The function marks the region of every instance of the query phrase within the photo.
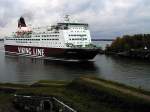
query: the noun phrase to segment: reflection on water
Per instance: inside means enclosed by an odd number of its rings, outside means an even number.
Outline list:
[[[51,65],[56,66],[62,68],[62,67],[67,70],[67,69],[71,70],[75,70],[76,72],[76,70],[83,71],[84,70],[86,72],[92,71],[96,71],[97,69],[94,63],[94,61],[88,61],[90,62],[86,61],[82,62],[82,61],[75,62],[65,61],[61,61],[47,60],[41,60],[43,61],[45,65],[48,65],[53,64]]]
[[[39,59],[29,58],[6,55],[5,58],[5,68],[9,69],[9,71],[4,71],[3,69],[3,73],[6,74],[5,76],[10,76],[10,74],[13,76],[10,80],[9,77],[6,77],[6,80],[3,81],[7,81],[18,82],[24,83],[28,83],[39,80],[43,80],[47,79],[52,80],[71,80],[75,78],[79,77],[82,75],[86,75],[90,74],[94,75],[96,74],[98,69],[94,63],[93,61],[87,62],[74,62],[60,61],[56,61]],[[3,82],[2,78],[1,79]]]

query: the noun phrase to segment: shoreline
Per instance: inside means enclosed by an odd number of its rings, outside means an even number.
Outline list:
[[[146,60],[150,61],[150,50],[129,50],[127,51],[120,52],[116,52],[104,51],[105,56],[106,55],[113,56],[118,56],[123,58],[134,59]]]

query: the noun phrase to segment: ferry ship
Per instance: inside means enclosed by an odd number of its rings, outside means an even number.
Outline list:
[[[66,15],[63,22],[57,23],[58,24],[52,26],[38,27],[34,28],[34,27],[27,26],[25,22],[25,20],[22,16],[18,21],[18,27],[16,32],[14,32],[9,36],[5,37],[4,42],[4,44],[5,52],[9,54],[24,55],[33,57],[37,57],[50,59],[79,60],[92,60],[98,53],[98,49],[94,46],[92,45],[90,33],[89,29],[89,25],[86,23],[76,22],[72,20],[71,19],[69,15]]]

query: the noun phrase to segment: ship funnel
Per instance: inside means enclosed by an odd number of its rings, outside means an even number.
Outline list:
[[[21,18],[18,20],[18,27],[26,27],[26,25],[25,21],[23,17],[19,17]]]

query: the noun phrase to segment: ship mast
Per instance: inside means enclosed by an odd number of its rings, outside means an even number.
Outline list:
[[[70,15],[65,15],[64,20],[65,23],[69,23],[70,21]]]

